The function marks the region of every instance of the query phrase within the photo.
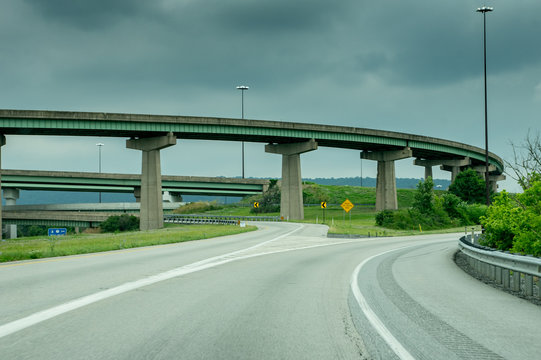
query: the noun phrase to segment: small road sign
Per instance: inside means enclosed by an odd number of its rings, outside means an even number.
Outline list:
[[[347,199],[341,204],[341,206],[345,211],[349,213],[349,212],[354,206],[352,202]]]
[[[327,207],[327,203],[325,202],[321,202],[321,208],[325,209]]]
[[[66,235],[67,233],[67,229],[65,228],[49,228],[48,231],[48,236],[55,236]]]
[[[259,208],[259,202],[254,202],[253,207],[255,208]]]

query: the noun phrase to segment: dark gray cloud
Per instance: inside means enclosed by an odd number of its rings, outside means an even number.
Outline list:
[[[22,0],[34,9],[39,15],[48,21],[57,22],[70,27],[88,30],[93,29],[100,29],[104,26],[111,26],[119,20],[143,14],[147,15],[155,9],[155,2],[142,0],[97,0],[93,1],[79,0],[49,0],[45,1],[35,0]]]
[[[212,0],[190,1],[142,1],[116,0],[112,1],[56,0],[50,1],[26,0],[43,22],[34,26],[42,29],[29,40],[45,56],[42,60],[57,76],[94,82],[121,80],[131,82],[159,81],[165,85],[170,83],[183,84],[189,87],[194,83],[212,85],[217,82],[226,82],[236,78],[245,78],[276,87],[285,81],[309,81],[316,77],[326,77],[331,81],[362,81],[366,73],[392,84],[419,86],[441,86],[478,76],[481,54],[482,17],[474,11],[476,6],[465,0],[434,5],[429,1],[388,1],[382,2],[360,1],[342,1],[332,5],[326,1],[222,1]],[[541,11],[541,5],[533,1],[522,1],[512,6],[504,5],[489,15],[489,49],[491,70],[497,73],[537,64],[541,61],[541,48],[534,45],[541,34],[540,22],[528,14]],[[67,65],[56,63],[52,52],[65,56]]]
[[[239,116],[235,85],[250,85],[246,107],[249,117],[358,126],[412,132],[482,145],[476,134],[482,131],[482,81],[482,16],[474,11],[481,4],[467,0],[435,3],[431,0],[346,0],[334,2],[318,0],[154,0],[95,0],[4,0],[0,18],[0,108],[10,108],[173,113],[193,115]],[[541,4],[538,0],[494,1],[487,2],[496,9],[487,16],[489,89],[494,136],[501,143],[507,143],[507,135],[519,143],[521,131],[538,124],[538,114],[541,109],[541,47],[537,46],[541,33]],[[508,127],[509,118],[519,125]]]

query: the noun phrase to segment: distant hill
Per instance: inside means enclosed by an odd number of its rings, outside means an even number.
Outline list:
[[[20,197],[16,203],[22,205],[33,204],[88,203],[98,203],[98,193],[88,192],[45,191],[20,191]],[[361,181],[360,177],[349,177],[345,178],[306,178],[302,180],[322,185],[361,186]],[[188,202],[203,200],[209,201],[216,200],[221,203],[234,203],[241,199],[237,197],[211,196],[205,196],[187,195],[182,198]],[[135,198],[133,194],[121,193],[102,193],[102,202],[135,202]],[[397,178],[397,188],[402,189],[415,189],[420,179],[408,178]],[[362,178],[362,187],[376,187],[376,178]],[[446,190],[450,184],[450,180],[436,179],[434,181],[436,186],[440,185],[442,190]],[[2,204],[6,203],[2,197]]]
[[[302,180],[312,182],[323,185],[361,186],[361,177],[348,177],[344,178],[306,178]],[[406,189],[415,189],[417,185],[421,179],[411,178],[396,178],[397,188]],[[434,179],[434,183],[437,188],[443,190],[447,190],[450,184],[450,180],[438,179]],[[376,178],[363,177],[362,182],[362,187],[376,187]],[[439,184],[442,187],[438,187]]]

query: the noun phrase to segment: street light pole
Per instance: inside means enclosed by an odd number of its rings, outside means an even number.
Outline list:
[[[476,11],[483,14],[483,38],[484,60],[484,90],[485,112],[485,169],[486,205],[489,206],[490,204],[489,173],[488,136],[488,127],[487,104],[487,81],[486,58],[486,13],[493,11],[492,7],[483,6],[483,7],[477,9]]]
[[[239,90],[241,90],[241,110],[242,118],[244,121],[244,91],[249,89],[249,87],[247,86],[246,86],[243,85],[235,87]],[[243,140],[241,145],[242,149],[242,176],[243,180],[245,177],[244,162],[244,142]]]
[[[101,149],[104,144],[102,143],[97,143],[96,146],[98,146],[99,152],[99,172],[101,175]],[[103,202],[102,201],[101,195],[102,195],[100,191],[99,194],[99,203]]]

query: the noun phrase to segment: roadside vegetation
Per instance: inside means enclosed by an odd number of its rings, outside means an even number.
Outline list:
[[[168,244],[216,237],[236,234],[256,230],[254,226],[241,227],[232,225],[184,225],[166,224],[166,228],[154,231],[143,232],[137,231],[116,233],[67,235],[60,237],[37,236],[33,237],[8,240],[0,242],[0,262],[34,259],[117,250],[147,246]]]
[[[496,195],[485,216],[481,218],[481,223],[485,229],[485,237],[481,244],[487,246],[516,253],[541,257],[541,137],[539,131],[535,135],[529,132],[523,144],[512,144],[514,152],[514,162],[505,162],[508,169],[507,174],[517,181],[523,189],[523,194],[510,194],[504,191]]]
[[[471,193],[471,187],[467,187],[467,191],[463,192],[458,191],[445,193],[440,196],[436,195],[433,190],[434,184],[430,177],[425,181],[420,181],[414,194],[414,199],[410,208],[395,210],[385,210],[378,213],[375,218],[377,225],[391,229],[410,230],[417,228],[427,230],[433,230],[469,226],[479,224],[479,218],[486,214],[487,206],[477,203],[478,199],[477,197],[478,189],[484,189],[484,181],[473,171],[464,171],[461,179],[457,175],[457,180],[454,184],[459,180],[467,180],[466,182],[473,184],[478,188]]]
[[[123,214],[119,216],[110,216],[107,220],[100,224],[101,232],[116,232],[135,231],[139,229],[140,222],[138,217],[131,215]]]

